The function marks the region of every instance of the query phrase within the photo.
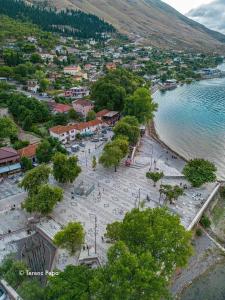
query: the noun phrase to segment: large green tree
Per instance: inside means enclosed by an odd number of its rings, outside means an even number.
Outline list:
[[[172,274],[176,267],[181,267],[185,266],[191,253],[192,253],[190,243],[191,233],[186,231],[184,227],[180,223],[179,217],[171,214],[164,208],[156,208],[154,209],[148,209],[141,211],[138,209],[134,209],[130,212],[126,214],[124,219],[121,223],[116,222],[115,224],[117,231],[112,229],[113,224],[110,227],[110,231],[107,230],[107,237],[115,241],[123,241],[132,253],[139,255],[146,253],[148,253],[153,257],[155,261],[159,263],[161,267],[161,274],[165,276],[169,276]]]
[[[36,194],[32,194],[27,197],[22,205],[23,209],[24,208],[30,213],[34,212],[35,213],[39,213],[42,215],[46,215],[50,214],[57,203],[63,199],[63,191],[61,188],[52,186],[47,184],[42,184],[44,185],[39,186],[37,190]]]
[[[135,116],[138,119],[139,123],[144,124],[153,119],[154,113],[157,109],[157,104],[153,102],[153,100],[148,89],[143,87],[141,87],[136,90],[133,95],[130,96],[126,98],[125,102],[124,113],[127,115]]]
[[[91,285],[93,294],[97,299],[102,300],[109,299],[107,300],[125,299],[123,300],[138,299],[147,300],[151,299],[158,300],[167,298],[168,294],[167,287],[168,282],[164,276],[160,276],[160,265],[149,252],[143,253],[139,255],[131,252],[124,242],[120,241],[109,249],[108,254],[108,263],[101,269],[97,270]]]
[[[18,130],[16,125],[11,118],[4,116],[5,117],[0,117],[0,140],[5,139],[3,138],[8,138],[17,136]]]
[[[99,161],[104,167],[109,168],[113,166],[115,168],[115,172],[117,171],[117,167],[118,167],[121,161],[125,156],[128,150],[128,142],[124,139],[123,141],[121,138],[117,140],[115,140],[112,142],[107,143],[104,148],[102,155],[100,157]]]
[[[81,171],[81,167],[78,164],[78,159],[76,156],[68,157],[64,154],[60,153],[56,153],[53,158],[53,173],[54,177],[58,182],[63,183],[71,183],[77,178]]]
[[[50,162],[51,159],[53,154],[53,148],[49,142],[48,140],[43,140],[38,146],[36,152],[36,156],[39,163],[46,163]]]
[[[21,296],[23,300],[46,300],[45,293],[45,288],[42,286],[41,285],[39,281],[34,279],[30,279],[32,280],[26,280],[22,282],[17,291],[20,296]]]
[[[49,283],[48,281],[46,296],[47,300],[90,300],[93,295],[91,291],[90,285],[94,271],[86,266],[71,266],[66,267],[64,271],[59,273],[59,275],[49,278]]]
[[[207,160],[203,159],[193,159],[188,162],[185,166],[183,170],[183,173],[187,180],[191,183],[193,187],[199,187],[206,183],[212,182],[216,181],[216,173],[217,169],[213,163]]]
[[[126,116],[128,117],[123,118],[118,122],[117,123],[113,130],[114,133],[116,137],[119,136],[125,136],[128,138],[129,142],[131,145],[135,145],[137,143],[140,136],[140,130],[138,124],[138,122],[136,118],[131,116]]]
[[[78,250],[79,250],[84,242],[84,230],[81,224],[77,222],[70,222],[60,231],[56,234],[53,241],[55,245],[66,249],[72,254],[73,254]]]
[[[49,167],[47,165],[43,164],[41,165],[40,165],[26,173],[23,179],[19,185],[21,187],[25,189],[30,195],[32,194],[36,194],[40,185],[48,183],[50,172],[51,171]]]

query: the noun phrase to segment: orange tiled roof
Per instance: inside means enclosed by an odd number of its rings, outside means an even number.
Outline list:
[[[73,101],[73,104],[78,104],[82,106],[90,106],[94,104],[89,100],[84,99],[80,99],[78,100]]]
[[[38,146],[38,143],[34,143],[36,144],[32,144],[25,147],[19,150],[18,151],[18,152],[20,156],[21,157],[25,157],[30,158],[35,156],[36,154],[36,150]]]
[[[59,125],[51,128],[48,130],[56,134],[62,134],[66,132],[68,132],[72,130],[77,130],[79,131],[84,129],[87,128],[100,125],[103,122],[100,120],[96,119],[88,122],[83,122],[75,124],[63,126],[61,125]]]
[[[108,113],[110,112],[110,110],[104,109],[96,113],[96,117],[102,117]]]

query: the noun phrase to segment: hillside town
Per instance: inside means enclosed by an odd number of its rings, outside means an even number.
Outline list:
[[[100,40],[58,35],[31,30],[25,24],[17,38],[8,36],[0,40],[0,264],[0,277],[4,272],[5,258],[16,271],[23,269],[20,277],[11,281],[7,276],[0,282],[12,299],[22,299],[26,275],[37,279],[34,284],[38,291],[44,288],[49,277],[57,277],[58,272],[69,272],[70,266],[78,266],[82,272],[87,272],[106,266],[111,269],[117,254],[110,252],[116,240],[117,227],[127,218],[136,218],[134,223],[147,224],[150,215],[141,220],[141,213],[155,211],[155,218],[169,228],[166,234],[176,247],[176,254],[166,266],[164,254],[159,262],[153,267],[162,273],[162,293],[158,299],[166,295],[171,275],[186,264],[191,254],[190,233],[202,218],[204,223],[204,210],[221,186],[216,180],[216,167],[203,159],[188,161],[163,144],[155,131],[153,119],[158,107],[152,96],[158,91],[163,93],[185,84],[204,79],[224,77],[224,72],[216,68],[225,59],[221,55],[172,50],[165,50],[139,44],[124,37],[116,37],[114,33],[103,32]],[[16,30],[17,23],[4,16],[5,32]],[[63,299],[57,295],[57,280],[49,284],[51,295],[48,299]],[[96,298],[68,296],[64,299],[122,299],[121,294],[116,298],[107,298],[109,290],[103,298]],[[149,258],[147,251],[143,245],[143,249],[131,250]],[[127,254],[128,248],[119,243],[117,251]],[[163,233],[158,228],[154,233],[158,241]],[[15,267],[11,254],[22,264]],[[133,295],[123,299],[139,299],[135,291]],[[210,174],[201,175],[206,168]],[[135,262],[141,265],[145,259]],[[184,245],[180,246],[181,235]],[[98,287],[101,281],[99,273]],[[36,300],[46,299],[42,296]],[[135,228],[127,228],[133,232]]]

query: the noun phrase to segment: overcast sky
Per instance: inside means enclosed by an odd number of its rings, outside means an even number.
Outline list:
[[[190,10],[199,6],[203,4],[206,4],[212,2],[212,0],[162,0],[172,6],[182,13],[186,13],[190,11]]]

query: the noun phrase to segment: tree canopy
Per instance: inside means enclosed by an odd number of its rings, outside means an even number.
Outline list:
[[[139,87],[144,83],[143,79],[139,77],[133,73],[123,69],[117,69],[107,73],[104,77],[99,79],[96,83],[93,84],[91,91],[91,97],[95,102],[96,110],[107,109],[112,110],[123,111],[126,96],[130,95]]]
[[[164,173],[162,172],[147,172],[146,175],[146,177],[150,179],[154,182],[154,187],[156,184],[156,183],[164,177]]]
[[[207,160],[203,159],[193,159],[188,162],[185,166],[183,170],[183,173],[187,180],[191,183],[193,187],[199,187],[206,183],[212,182],[216,181],[216,173],[217,169],[213,163]]]
[[[171,214],[164,208],[157,208],[153,209],[147,209],[142,211],[135,209],[125,215],[125,217],[121,223],[115,222],[116,230],[112,231],[113,223],[111,226],[111,230],[105,235],[115,241],[123,241],[132,253],[139,255],[146,253],[149,253],[160,266],[162,274],[170,276],[174,270],[175,267],[180,267],[185,266],[191,253],[191,247],[190,243],[191,233],[185,231],[184,227],[180,223],[179,217]]]
[[[54,177],[58,182],[63,183],[71,183],[77,178],[81,171],[81,167],[78,164],[78,159],[76,156],[68,157],[64,154],[60,153],[56,153],[53,158],[53,173]]]
[[[40,185],[48,183],[48,181],[51,169],[47,166],[48,165],[42,164],[31,170],[26,173],[23,179],[19,185],[21,187],[25,189],[30,195],[32,194],[36,194],[38,189]]]
[[[149,91],[147,88],[141,87],[136,90],[133,94],[127,97],[125,101],[124,112],[127,115],[135,116],[138,119],[139,123],[144,124],[148,122],[150,119],[151,121],[153,117],[158,105],[154,103]]]
[[[137,119],[133,116],[127,116],[123,118],[118,122],[117,123],[113,129],[113,131],[116,137],[119,136],[123,136],[127,137],[129,142],[131,145],[135,145],[137,143],[140,136],[140,131]]]
[[[54,236],[54,241],[53,239],[54,244],[58,246],[66,249],[72,254],[73,254],[78,250],[82,247],[81,246],[84,242],[84,230],[81,224],[77,222],[71,222],[69,223],[68,223],[66,227],[65,227]]]
[[[47,184],[43,184],[38,187],[36,194],[29,194],[22,205],[22,207],[26,209],[29,213],[36,212],[34,213],[39,213],[42,215],[46,215],[50,214],[57,203],[63,199],[63,191],[60,187],[52,186]]]
[[[7,138],[13,137],[17,136],[18,130],[16,125],[11,118],[4,116],[5,117],[0,117],[0,140]]]

